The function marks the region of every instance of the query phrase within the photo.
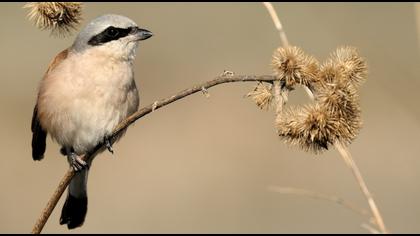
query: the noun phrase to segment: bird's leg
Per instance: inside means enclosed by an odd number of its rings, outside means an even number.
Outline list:
[[[105,145],[109,152],[113,154],[114,154],[113,147],[112,149],[112,144],[110,140],[110,138],[105,138],[104,143],[105,141]]]
[[[67,155],[68,161],[69,163],[76,172],[80,171],[85,168],[87,168],[89,167],[87,163],[83,160],[82,160],[80,156],[78,156],[75,152],[68,149],[67,151]]]

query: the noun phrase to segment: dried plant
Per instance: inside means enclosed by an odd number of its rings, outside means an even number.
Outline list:
[[[284,139],[286,143],[294,146],[298,146],[305,151],[309,151],[318,154],[325,150],[328,150],[328,146],[333,144],[337,141],[341,142],[345,144],[350,144],[356,137],[360,130],[362,125],[360,107],[356,100],[357,95],[342,88],[335,87],[318,94],[318,102],[313,105],[309,105],[302,108],[296,107],[291,107],[277,116],[276,123],[277,131],[280,137]]]
[[[339,122],[336,117],[332,116],[324,107],[318,104],[314,104],[302,108],[296,107],[289,108],[276,118],[277,131],[280,137],[284,138],[285,142],[293,146],[297,146],[306,151],[310,151],[317,154],[328,149],[328,145],[333,143],[337,132],[339,129]]]
[[[277,113],[276,126],[278,134],[287,144],[299,147],[303,150],[318,154],[327,149],[332,144],[339,152],[346,164],[352,171],[361,190],[368,202],[375,224],[379,230],[373,226],[367,225],[371,232],[388,233],[384,221],[374,200],[362,176],[347,147],[357,136],[362,126],[361,113],[357,88],[366,80],[367,68],[365,60],[360,57],[356,49],[351,47],[343,47],[336,50],[331,56],[317,71],[311,63],[302,63],[310,58],[300,50],[294,49],[280,48],[276,50],[274,59],[275,63],[276,76],[287,85],[289,82],[291,89],[296,83],[306,86],[314,95],[315,104],[301,108],[293,107],[283,112]],[[301,80],[302,71],[311,71],[310,75],[315,75],[306,80]],[[294,59],[294,63],[289,63],[290,59]]]
[[[271,107],[273,99],[272,89],[272,85],[270,84],[266,85],[262,83],[258,83],[254,90],[250,92],[245,96],[247,97],[251,97],[252,99],[260,109],[268,110]]]
[[[311,56],[308,56],[304,54],[303,50],[295,46],[289,47],[281,47],[276,50],[273,55],[271,64],[273,68],[275,74],[279,79],[283,87],[289,90],[293,90],[297,84],[309,87],[311,84],[315,83],[318,79],[317,75],[319,66],[317,60]]]
[[[361,112],[358,96],[354,87],[350,84],[345,85],[340,83],[336,84],[328,84],[319,89],[316,95],[317,101],[324,107],[325,111],[329,113],[339,124],[335,133],[334,133],[336,140],[348,145],[354,140],[362,127]]]
[[[334,63],[336,67],[340,69],[343,74],[344,83],[345,82],[352,84],[356,88],[360,86],[366,80],[367,72],[367,65],[365,60],[361,57],[360,57],[357,49],[353,47],[345,46],[347,47],[341,47],[336,50],[331,56],[331,61]]]
[[[274,69],[278,78],[285,84],[285,88],[292,88],[297,84],[303,85],[315,92],[315,97],[316,104],[302,108],[293,107],[284,112],[277,113],[276,125],[279,136],[283,138],[287,144],[298,146],[304,150],[313,152],[318,154],[327,149],[330,144],[334,144],[337,141],[347,145],[351,143],[356,137],[362,127],[361,112],[357,91],[354,86],[360,84],[365,78],[367,66],[363,59],[359,56],[354,48],[348,47],[344,47],[340,48],[319,68],[315,58],[305,55],[302,50],[296,47],[280,47],[275,52],[273,58]]]
[[[66,36],[74,29],[79,25],[81,21],[82,3],[76,2],[32,2],[24,5],[24,8],[29,8],[30,10],[28,15],[31,20],[34,21],[35,25],[42,30],[51,30],[51,34],[55,36]]]
[[[356,49],[351,47],[343,47],[336,50],[328,61],[315,73],[315,68],[303,62],[308,61],[302,51],[296,48],[289,48],[287,38],[272,4],[268,2],[263,3],[267,9],[280,34],[280,39],[284,47],[276,50],[273,57],[273,64],[276,75],[286,88],[293,89],[296,84],[304,85],[309,96],[316,101],[315,105],[302,108],[291,108],[285,112],[281,112],[284,104],[279,102],[276,122],[279,135],[285,139],[286,143],[299,146],[305,150],[317,153],[327,148],[329,143],[333,144],[346,164],[352,172],[369,205],[375,226],[364,225],[371,232],[389,233],[377,206],[365,182],[359,169],[348,150],[347,146],[357,135],[361,127],[360,104],[359,106],[356,90],[366,79],[367,67],[365,60],[360,57]],[[319,75],[315,78],[308,76],[304,81],[300,76],[309,71],[310,75]]]
[[[329,59],[327,61],[323,63],[320,67],[319,75],[319,79],[318,82],[315,87],[319,87],[328,84],[336,84],[338,80],[339,81],[340,81],[344,80],[342,78],[344,75],[343,71],[337,65],[333,60]]]

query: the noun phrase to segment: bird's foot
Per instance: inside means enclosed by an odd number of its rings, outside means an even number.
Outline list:
[[[110,138],[105,138],[105,145],[108,150],[111,154],[114,154],[113,148],[111,143]]]
[[[74,170],[75,171],[77,172],[83,170],[84,168],[88,168],[88,164],[83,160],[82,159],[81,157],[74,153],[71,153],[68,157],[70,164]]]

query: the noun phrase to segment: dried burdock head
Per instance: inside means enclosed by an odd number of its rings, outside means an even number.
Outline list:
[[[282,86],[289,90],[295,89],[296,84],[298,84],[310,87],[312,83],[318,82],[318,77],[319,63],[314,57],[305,55],[302,49],[293,45],[292,47],[281,47],[276,50],[273,55],[271,64],[276,76],[280,79]]]
[[[313,75],[318,77],[302,80],[301,77],[310,78],[302,75],[306,68],[310,68],[308,61],[302,51],[297,48],[279,48],[276,52],[273,61],[277,75],[283,83],[292,87],[296,84],[302,84],[312,89],[315,93],[315,98],[316,104],[300,108],[292,108],[278,114],[276,121],[277,130],[279,135],[289,144],[297,146],[306,151],[310,151],[317,154],[327,149],[329,145],[338,141],[347,145],[351,143],[357,136],[362,126],[360,105],[356,88],[366,79],[366,75],[367,67],[365,62],[358,54],[355,48],[348,47],[338,48],[328,61],[324,63],[319,70],[311,69]]]
[[[350,83],[356,88],[362,84],[366,80],[367,74],[367,64],[365,60],[360,56],[356,48],[347,46],[339,48],[331,55],[331,59],[334,64],[341,70],[344,76],[343,78],[347,80]]]
[[[255,89],[247,94],[246,97],[251,97],[252,99],[260,109],[263,109],[268,110],[270,107],[273,100],[272,87],[272,85],[266,85],[260,82],[255,88]]]
[[[293,146],[297,146],[306,151],[312,152],[316,154],[320,153],[328,149],[329,144],[333,143],[336,137],[336,133],[339,125],[339,122],[336,117],[331,115],[324,107],[318,104],[315,104],[310,106],[306,106],[302,108],[295,108],[297,107],[290,108],[277,116],[276,123],[278,135],[284,139],[286,143]]]
[[[337,139],[343,143],[350,144],[357,136],[362,126],[361,111],[358,95],[356,89],[350,84],[339,83],[335,84],[325,84],[318,90],[316,100],[322,106],[325,111],[329,113],[329,116],[334,118],[334,120],[338,122],[337,129],[334,134],[336,139]]]
[[[24,8],[30,8],[29,16],[30,20],[34,21],[35,25],[42,30],[51,30],[51,34],[55,36],[66,36],[70,34],[71,30],[75,29],[80,24],[81,20],[82,3],[76,2],[33,2],[25,4]]]
[[[318,86],[324,86],[327,84],[335,84],[339,82],[343,81],[344,74],[342,69],[334,62],[330,59],[331,60],[328,60],[320,66],[319,77],[319,82],[321,83],[316,85]]]
[[[333,144],[336,140],[344,144],[350,144],[357,136],[362,126],[361,115],[361,111],[356,90],[351,84],[346,84],[339,83],[337,84],[324,84],[319,88],[316,99],[316,104],[302,108],[292,108],[279,114],[276,121],[277,130],[279,135],[289,144],[297,146],[306,151],[310,151],[316,154],[328,149],[328,145]]]
[[[340,117],[352,117],[360,113],[360,108],[358,94],[356,89],[352,85],[348,84],[340,83],[335,84],[325,84],[318,88],[316,96],[316,99],[320,105],[321,104],[327,108],[330,112]]]

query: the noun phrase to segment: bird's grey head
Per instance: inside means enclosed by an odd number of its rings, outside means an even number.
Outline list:
[[[80,31],[71,49],[76,52],[82,53],[90,49],[94,49],[102,52],[108,54],[113,57],[121,57],[130,59],[134,57],[136,48],[139,40],[144,40],[151,37],[152,33],[147,30],[139,28],[135,22],[125,16],[108,14],[96,18],[89,23],[85,28]]]

